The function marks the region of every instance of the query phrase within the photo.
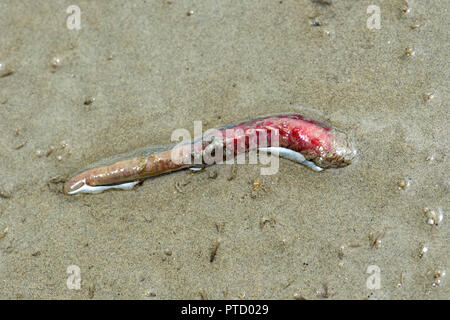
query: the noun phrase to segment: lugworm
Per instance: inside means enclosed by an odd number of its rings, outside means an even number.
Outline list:
[[[337,129],[304,117],[299,114],[281,114],[262,117],[218,128],[215,132],[213,137],[209,136],[198,139],[191,143],[154,151],[145,150],[107,164],[98,165],[74,175],[65,184],[63,190],[65,194],[70,195],[82,192],[89,193],[98,193],[108,189],[131,189],[143,179],[165,173],[187,168],[193,168],[210,163],[204,160],[205,151],[211,154],[218,150],[223,150],[224,155],[236,155],[255,150],[277,154],[283,157],[305,165],[316,171],[320,171],[327,168],[336,168],[348,166],[355,156],[355,151],[345,133]],[[192,163],[193,159],[197,159],[197,163]],[[277,139],[276,144],[273,137]],[[263,146],[263,136],[265,140]]]

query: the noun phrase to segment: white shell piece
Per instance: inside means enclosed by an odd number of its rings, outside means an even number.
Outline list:
[[[189,170],[194,171],[199,171],[203,170],[203,168],[197,167],[193,167],[189,168]]]
[[[132,181],[134,182],[129,182],[121,184],[114,185],[98,186],[90,186],[86,184],[85,184],[81,187],[69,193],[71,195],[79,193],[89,193],[93,194],[100,193],[106,190],[110,189],[114,189],[131,190],[135,185],[139,183],[139,181]]]
[[[314,162],[306,160],[304,156],[300,153],[293,150],[287,148],[277,147],[269,147],[265,148],[258,148],[259,151],[271,153],[287,159],[304,165],[310,168],[315,171],[322,171],[323,169],[315,164]]]

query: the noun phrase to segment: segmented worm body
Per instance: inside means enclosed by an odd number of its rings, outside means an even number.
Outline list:
[[[64,194],[73,194],[81,192],[96,193],[112,188],[125,189],[131,189],[142,179],[178,170],[212,164],[204,159],[205,154],[214,155],[219,151],[223,151],[223,159],[230,154],[234,156],[256,149],[260,151],[275,153],[281,156],[303,164],[317,171],[328,168],[337,168],[349,165],[356,154],[349,142],[348,138],[343,132],[297,114],[281,114],[272,116],[266,116],[226,126],[216,129],[212,135],[205,136],[190,143],[181,145],[155,152],[142,152],[135,156],[115,161],[107,165],[100,165],[77,174],[67,181],[64,186]]]

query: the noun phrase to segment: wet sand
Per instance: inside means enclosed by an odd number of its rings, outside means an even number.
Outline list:
[[[0,3],[0,61],[14,73],[0,77],[0,299],[202,299],[202,293],[209,299],[449,299],[449,255],[449,102],[449,55],[448,1],[428,3],[410,0],[407,12],[403,13],[404,1],[334,1],[328,6],[308,0],[290,1],[76,1],[81,10],[81,30],[68,30],[66,9],[71,3],[9,1]],[[234,179],[230,179],[231,165],[213,166],[197,174],[184,171],[148,180],[133,191],[114,191],[96,195],[64,196],[61,183],[68,175],[98,160],[149,145],[166,145],[174,129],[185,128],[192,132],[194,120],[202,120],[205,129],[279,111],[313,114],[352,134],[359,156],[350,167],[318,173],[283,159],[276,175],[260,177],[261,165],[238,165]],[[369,30],[366,25],[368,4],[381,6],[381,29]],[[81,272],[81,289],[70,290],[67,285],[67,267],[77,265]],[[368,267],[378,266],[381,288],[367,287]],[[430,225],[424,207],[436,214],[438,225]],[[211,251],[219,238],[220,244],[211,263]],[[253,191],[254,182],[260,180],[264,188]]]

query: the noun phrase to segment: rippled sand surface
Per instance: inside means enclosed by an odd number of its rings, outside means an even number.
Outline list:
[[[66,8],[72,3],[2,1],[0,5],[0,164],[0,298],[9,299],[129,299],[195,299],[206,298],[317,299],[449,299],[450,236],[449,203],[449,49],[448,1],[407,1],[372,1],[380,7],[381,29],[367,29],[367,2],[349,0],[320,4],[310,0],[288,1],[172,1],[76,1],[81,11],[80,30],[68,30]],[[96,195],[65,196],[61,192],[61,181],[70,174],[98,160],[149,145],[166,145],[174,129],[185,128],[193,132],[194,120],[201,120],[205,129],[276,112],[303,112],[327,121],[353,135],[358,154],[357,161],[347,168],[318,173],[283,159],[276,175],[260,176],[261,165],[214,166],[196,174],[183,171],[149,180],[133,191],[114,191]],[[66,285],[71,272],[80,271],[81,289]],[[212,248],[217,248],[211,263]]]

